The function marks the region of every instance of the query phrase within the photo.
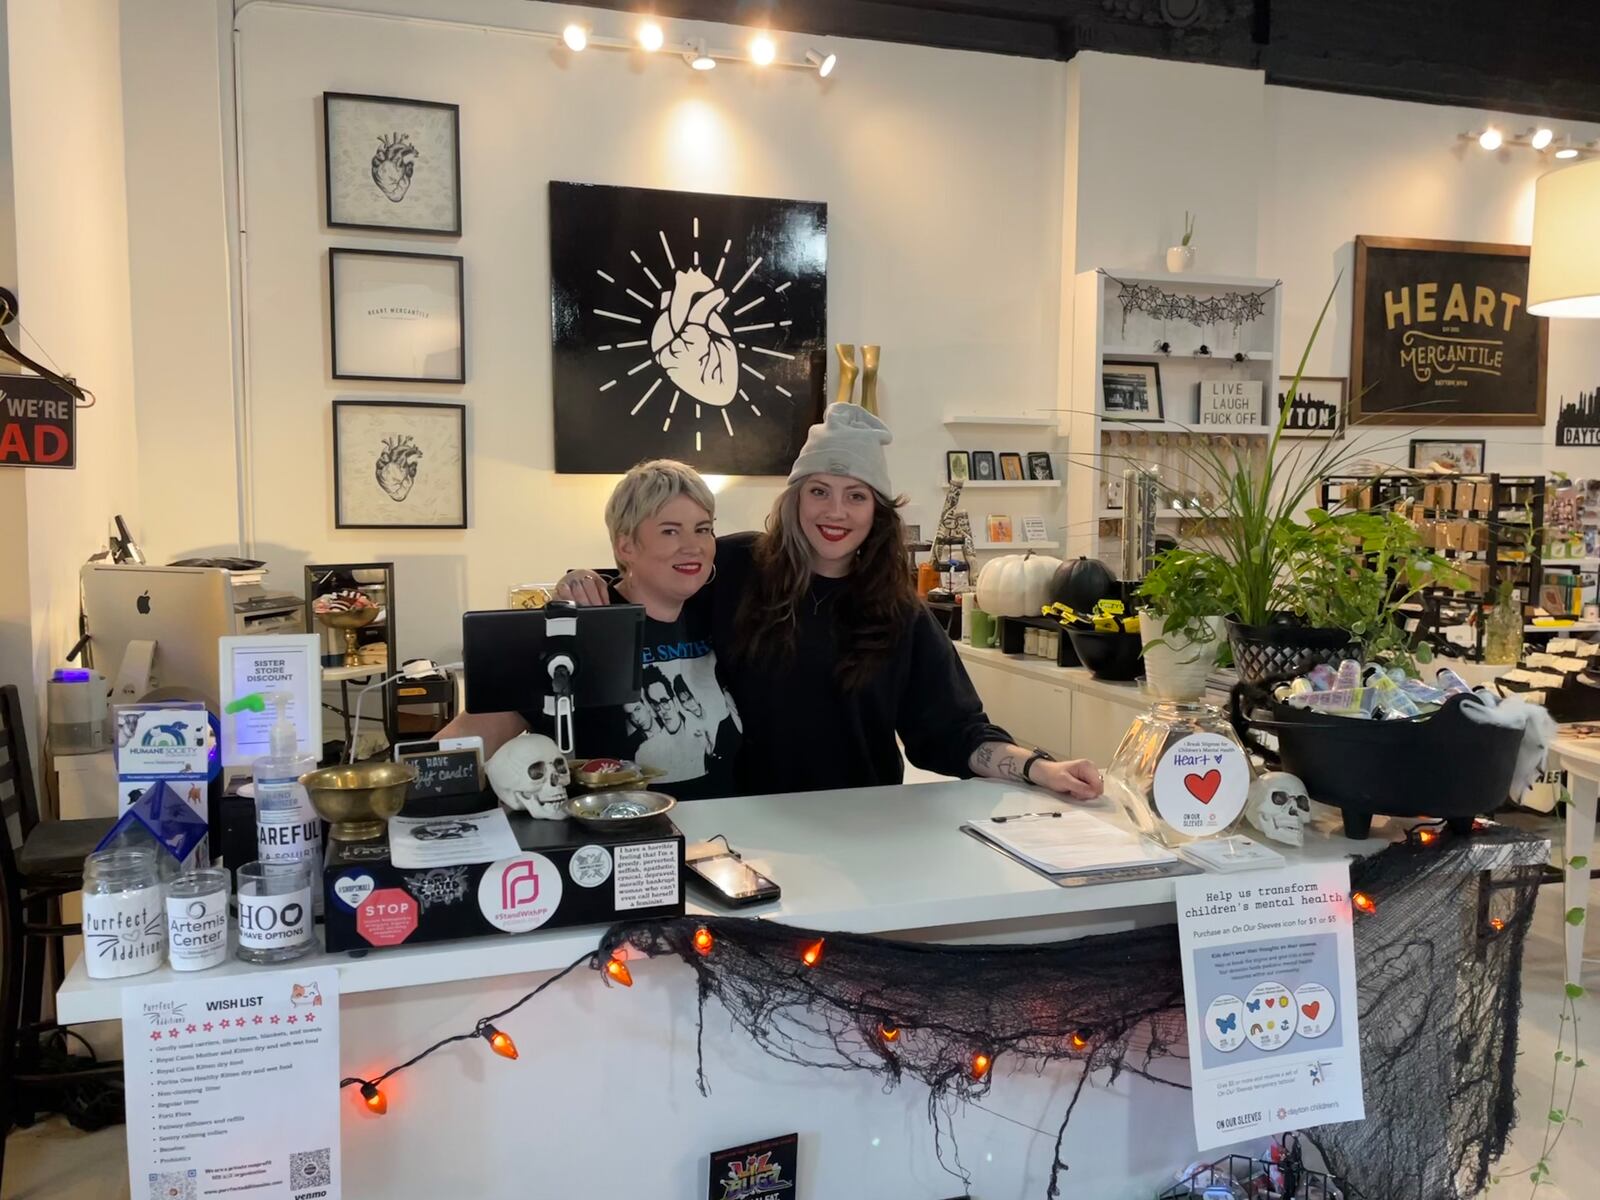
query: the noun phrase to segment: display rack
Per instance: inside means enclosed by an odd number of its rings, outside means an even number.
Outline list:
[[[1191,458],[1206,445],[1221,446],[1230,438],[1234,449],[1263,465],[1276,413],[1282,293],[1275,279],[1192,275],[1106,268],[1080,272],[1075,278],[1071,369],[1065,426],[1071,469],[1066,472],[1067,556],[1114,557],[1122,520],[1118,492],[1124,467],[1149,466],[1177,496],[1209,508],[1205,497],[1185,495],[1199,490]],[[1235,326],[1226,320],[1204,325],[1124,311],[1120,296],[1126,284],[1143,284],[1202,300],[1246,293],[1262,294],[1262,315]],[[1131,421],[1104,414],[1104,367],[1108,360],[1158,365],[1164,412],[1160,421]],[[1197,423],[1201,383],[1229,379],[1253,380],[1262,384],[1262,409],[1254,424],[1203,428]],[[1165,505],[1157,517],[1172,535],[1196,516],[1193,505]]]
[[[1446,624],[1472,623],[1474,630],[1473,662],[1483,659],[1485,626],[1484,609],[1493,603],[1500,587],[1509,581],[1526,618],[1535,598],[1542,568],[1539,531],[1544,525],[1545,480],[1543,476],[1491,474],[1330,475],[1320,484],[1320,503],[1329,512],[1352,509],[1402,512],[1414,520],[1473,527],[1482,531],[1482,542],[1469,548],[1433,547],[1436,553],[1462,565],[1473,563],[1478,586],[1467,589],[1428,587],[1421,592],[1425,620]],[[1571,626],[1549,627],[1545,632],[1570,633]],[[1445,489],[1449,489],[1451,503],[1442,503]],[[1463,488],[1473,493],[1468,503]]]
[[[1048,452],[1054,477],[1049,480],[1022,479],[966,480],[963,484],[961,510],[967,512],[974,534],[973,547],[977,555],[1059,551],[1063,541],[1061,498],[1067,462],[1057,445],[1059,417],[1051,410],[1000,413],[947,412],[942,420],[958,443],[953,450],[989,450],[1021,453],[1025,465],[1028,453]],[[1012,524],[1013,540],[1009,542],[988,540],[986,519],[996,509],[1004,509]],[[1025,517],[1044,517],[1048,537],[1040,541],[1023,541],[1022,532]],[[985,498],[987,506],[982,512],[974,508],[975,492],[998,492]],[[945,546],[937,545],[934,554],[936,561],[948,552]],[[970,577],[975,580],[980,564],[969,564]],[[943,479],[941,489],[949,483]]]

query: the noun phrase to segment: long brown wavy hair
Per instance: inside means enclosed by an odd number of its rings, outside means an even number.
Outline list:
[[[838,650],[837,677],[846,691],[861,687],[888,658],[919,602],[905,551],[905,530],[897,509],[905,502],[903,497],[891,501],[874,491],[875,508],[871,528],[857,555],[833,610]],[[792,659],[796,646],[798,607],[811,588],[813,551],[797,517],[803,479],[790,484],[775,502],[763,532],[753,545],[754,577],[743,597],[736,621],[740,657],[746,661],[768,658],[781,662]]]

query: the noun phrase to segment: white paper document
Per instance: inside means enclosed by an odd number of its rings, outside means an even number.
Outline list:
[[[1175,880],[1187,1018],[1194,1125],[1199,1149],[1205,1150],[1260,1136],[1364,1118],[1348,865],[1337,863],[1254,872],[1238,876],[1191,876]]]
[[[201,1200],[247,1196],[255,1200],[338,1200],[340,1193],[339,997],[336,967],[281,970],[128,989],[122,995],[130,1194],[133,1200]]]
[[[483,812],[457,816],[419,817],[397,817],[389,819],[390,856],[394,867],[405,869],[428,868],[483,863],[516,856],[522,853],[504,810],[497,807]]]
[[[1048,812],[997,817],[969,822],[962,826],[1046,874],[1060,875],[1176,862],[1176,855],[1137,835],[1084,812],[1054,810]]]

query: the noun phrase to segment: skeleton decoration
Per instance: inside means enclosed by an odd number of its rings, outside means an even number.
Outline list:
[[[411,184],[419,151],[414,146],[408,133],[396,132],[391,136],[379,135],[379,148],[371,160],[371,173],[374,183],[389,201],[397,203],[403,199]]]
[[[541,734],[526,733],[508,742],[497,751],[487,764],[487,775],[492,787],[502,804],[515,811],[523,811],[538,819],[564,819],[562,806],[568,797],[567,787],[571,781],[570,766],[553,740]]]
[[[1310,800],[1304,782],[1290,773],[1273,771],[1264,773],[1252,782],[1247,799],[1246,816],[1249,823],[1269,838],[1296,847],[1303,845],[1304,829],[1310,815]]]
[[[374,470],[378,486],[395,502],[405,502],[416,480],[422,452],[411,435],[396,435],[383,438],[383,450],[376,460]]]

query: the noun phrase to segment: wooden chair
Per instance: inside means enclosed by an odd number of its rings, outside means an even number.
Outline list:
[[[63,938],[80,933],[80,926],[59,921],[59,898],[81,888],[83,861],[115,823],[111,817],[41,822],[17,687],[0,685],[0,1177],[3,1181],[5,1136],[14,1125],[30,1125],[52,1091],[96,1079],[121,1079],[121,1062],[99,1063],[91,1058],[69,1060],[64,1070],[41,1071],[41,1041],[58,1027],[40,1019],[45,988],[60,982]]]

